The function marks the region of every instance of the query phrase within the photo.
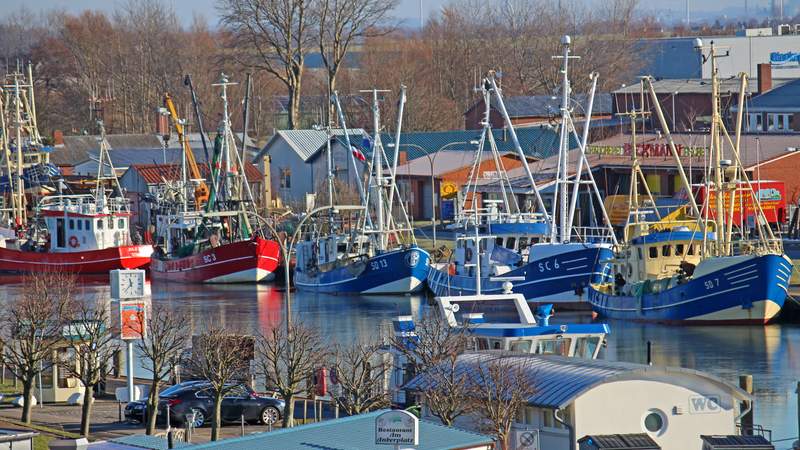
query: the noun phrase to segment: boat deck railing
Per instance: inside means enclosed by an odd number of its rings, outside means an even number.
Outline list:
[[[512,224],[515,223],[546,223],[545,216],[540,213],[512,213],[499,211],[494,208],[478,208],[477,210],[471,209],[463,211],[456,216],[454,221],[467,227],[472,226],[493,223],[491,224],[506,223]]]
[[[611,231],[606,227],[573,227],[573,234],[580,242],[595,243],[609,243],[613,242]]]
[[[73,194],[69,195],[57,195],[44,197],[37,206],[37,211],[47,210],[90,215],[93,214],[116,214],[128,212],[128,201],[126,198],[114,197],[103,197],[103,201],[99,203],[94,195],[88,194]]]

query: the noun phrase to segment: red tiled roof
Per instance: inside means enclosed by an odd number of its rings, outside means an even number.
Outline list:
[[[179,180],[181,176],[180,165],[176,164],[139,164],[133,165],[129,168],[137,171],[147,184],[161,184],[163,180],[172,181]],[[262,175],[256,166],[248,162],[245,166],[246,177],[250,183],[258,183],[262,181]],[[208,166],[205,164],[198,164],[202,177],[208,177]]]

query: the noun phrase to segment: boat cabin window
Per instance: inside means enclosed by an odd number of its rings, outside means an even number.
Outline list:
[[[499,340],[494,340],[494,339],[490,341],[491,348],[495,350],[500,350],[504,349],[501,341]]]
[[[502,246],[503,244],[503,237],[497,237],[495,242],[497,246]]]
[[[97,228],[98,230],[102,230],[104,228],[103,224],[103,220],[102,219],[98,219],[97,222]]]
[[[488,350],[489,346],[488,342],[486,338],[476,338],[475,341],[476,350]]]
[[[649,249],[649,258],[653,259],[658,257],[658,248],[655,246],[650,246]]]
[[[77,228],[78,230],[82,230],[83,221],[81,220],[77,220]]]
[[[118,219],[118,226],[117,224],[118,229],[124,229],[125,227],[125,220],[123,219]]]
[[[85,227],[86,230],[90,230],[90,221],[89,219],[85,219],[84,221]]]
[[[558,339],[539,340],[536,353],[541,354],[552,354],[564,356],[568,356],[571,342],[571,338],[556,338]]]
[[[581,337],[577,338],[575,352],[574,356],[579,358],[592,359],[598,346],[600,342],[600,337],[594,336],[588,337]]]
[[[109,217],[108,218],[108,229],[114,229],[114,223],[113,218]]]
[[[507,239],[506,244],[506,248],[511,249],[515,249],[516,239],[515,237],[511,237]]]
[[[519,251],[521,251],[527,248],[528,246],[528,238],[526,237],[520,237],[519,240]]]
[[[71,230],[74,230],[75,228],[75,223],[74,219],[69,219],[69,227],[67,227]]]
[[[695,245],[689,245],[687,251],[687,255],[694,255],[695,253]]]
[[[671,246],[669,245],[663,245],[662,248],[662,256],[670,256],[671,254]]]
[[[514,352],[518,352],[529,353],[531,348],[531,340],[518,340],[520,341],[515,341],[511,343],[510,350]]]
[[[684,252],[684,244],[676,244],[675,248],[675,252],[676,256],[682,256]]]

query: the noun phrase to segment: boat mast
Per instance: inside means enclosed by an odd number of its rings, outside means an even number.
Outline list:
[[[487,78],[495,95],[500,112],[503,117],[508,131],[514,145],[515,149],[524,169],[535,195],[538,209],[542,214],[546,222],[552,229],[553,225],[551,218],[548,214],[539,190],[534,179],[530,166],[527,163],[527,158],[522,149],[515,131],[513,124],[507,111],[500,90],[497,85],[495,78],[495,74],[492,70],[487,77]]]
[[[579,59],[579,56],[570,56],[570,49],[571,39],[569,35],[564,35],[561,40],[564,55],[551,57],[555,59],[563,59],[561,72],[562,78],[561,126],[560,133],[559,158],[556,186],[556,190],[558,194],[558,202],[554,201],[552,217],[558,216],[560,227],[560,239],[557,239],[557,231],[555,227],[551,227],[551,242],[567,243],[570,238],[570,225],[567,221],[568,217],[567,192],[568,188],[568,172],[569,128],[571,123],[569,109],[569,97],[571,89],[568,73],[569,59]],[[559,206],[556,211],[556,202]]]
[[[373,172],[376,203],[376,222],[378,237],[377,248],[380,252],[386,249],[387,241],[386,236],[385,209],[383,194],[384,183],[383,176],[383,148],[380,136],[380,114],[378,94],[391,91],[383,90],[373,89],[365,92],[371,92],[373,99]]]
[[[400,142],[404,109],[404,106],[406,102],[406,86],[401,84],[398,102],[398,107],[394,146],[394,151],[390,175],[392,179],[392,185],[395,186],[395,181],[400,149]],[[390,221],[393,217],[393,202],[395,193],[395,189],[394,187],[390,189],[388,204]],[[434,189],[433,185],[430,189]],[[431,208],[435,208],[434,204]]]
[[[715,202],[717,229],[723,230],[722,236],[718,236],[719,239],[716,251],[717,256],[728,255],[730,250],[729,246],[730,242],[727,232],[726,222],[724,206],[723,189],[722,149],[720,131],[719,127],[721,123],[719,111],[719,85],[716,62],[717,57],[716,50],[713,40],[710,45],[710,50],[709,57],[711,65],[712,87],[712,110],[711,139],[712,153],[714,156],[714,182]]]
[[[21,97],[19,78],[19,74],[15,72],[14,77],[15,121],[16,133],[16,139],[15,143],[16,149],[16,170],[17,186],[16,195],[19,197],[16,203],[18,210],[15,212],[16,226],[23,226],[26,222],[25,193],[23,174],[24,167],[22,133],[22,126],[23,128],[21,109]]]

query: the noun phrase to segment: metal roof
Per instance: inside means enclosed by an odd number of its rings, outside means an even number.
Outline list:
[[[532,96],[516,96],[504,98],[504,102],[508,113],[511,118],[532,117],[548,117],[560,115],[561,95],[534,95]],[[595,94],[593,109],[593,115],[597,115],[612,114],[612,98],[611,94],[605,93]],[[587,94],[577,94],[573,98],[580,106],[579,110],[586,107],[587,101]],[[497,100],[493,96],[491,102],[492,108],[497,109]],[[483,104],[482,99],[470,109]]]
[[[407,151],[407,157],[409,161],[432,154],[444,149],[448,151],[466,151],[471,153],[475,151],[476,145],[470,142],[479,141],[482,130],[452,130],[446,131],[401,133],[400,148]],[[526,156],[541,159],[557,154],[559,135],[556,129],[548,125],[519,127],[515,129],[521,148]],[[509,132],[505,129],[494,129],[492,132],[498,149],[501,153],[516,152]],[[393,147],[394,135],[384,134],[380,137],[387,150]],[[577,143],[571,135],[570,148],[577,148]],[[484,146],[484,151],[489,152],[488,138]]]
[[[167,450],[169,447],[166,439],[154,436],[144,435],[131,435],[112,439],[106,442],[102,442],[90,444],[89,448],[93,450],[139,449],[160,450]],[[184,448],[192,446],[184,442],[174,441],[174,448]]]
[[[304,162],[309,160],[326,143],[327,135],[327,130],[305,129],[299,129],[297,130],[278,130],[259,153],[256,157],[257,159],[268,153],[277,139],[283,139],[297,154]],[[359,144],[365,131],[362,129],[347,129],[348,133],[351,138],[351,144]],[[335,136],[344,136],[344,129],[334,129],[331,133]]]
[[[680,78],[676,79],[667,79],[653,80],[653,87],[657,94],[672,94],[677,92],[679,94],[711,94],[712,86],[711,79],[691,78]],[[738,94],[740,87],[740,81],[738,77],[720,80],[720,94],[726,94],[733,93]],[[639,83],[632,84],[613,91],[614,94],[632,94],[639,95],[641,91],[641,87]],[[758,89],[757,83],[748,83],[746,91],[750,93],[755,93]]]
[[[752,98],[745,107],[745,112],[762,112],[773,111],[777,112],[790,111],[796,111],[800,110],[800,79],[791,81]],[[736,106],[731,110],[736,111]]]
[[[214,449],[237,450],[266,449],[297,450],[325,449],[348,450],[379,450],[387,448],[382,445],[375,445],[375,418],[387,410],[379,410],[374,412],[269,432],[252,434],[244,437],[223,440],[193,446],[192,449]],[[493,439],[489,436],[483,435],[455,428],[424,420],[419,420],[419,445],[414,447],[417,450],[445,450],[466,448],[493,444]]]
[[[701,378],[730,391],[734,397],[744,400],[750,399],[750,395],[733,385],[711,375],[690,369],[652,366],[623,362],[562,357],[551,355],[536,355],[517,353],[472,352],[459,355],[456,370],[460,374],[466,374],[468,380],[480,367],[490,363],[506,364],[511,368],[518,368],[524,371],[529,384],[533,386],[535,391],[528,400],[531,405],[547,408],[563,408],[573,402],[577,397],[599,385],[614,381],[629,379],[655,379],[664,380],[670,378],[677,380],[681,377]],[[419,391],[429,389],[434,381],[422,373],[410,381],[404,388]]]
[[[96,152],[99,148],[99,136],[93,135],[80,135],[76,136],[63,136],[63,145],[57,145],[50,156],[51,162],[57,165],[74,165],[86,161],[92,151]],[[161,141],[157,135],[151,134],[110,134],[105,136],[111,148],[124,148],[149,149],[161,147]]]
[[[397,176],[431,176],[431,160],[433,163],[433,171],[435,175],[440,176],[447,173],[473,164],[475,157],[474,153],[465,151],[453,150],[446,150],[437,153],[432,160],[426,157],[418,158],[408,161],[406,164],[398,165],[397,172]],[[493,157],[491,152],[482,152],[481,162],[487,160]]]
[[[136,164],[129,166],[128,170],[136,170],[147,184],[161,184],[165,178],[168,181],[176,181],[181,179],[181,170],[179,164]],[[257,183],[262,181],[262,177],[261,173],[253,164],[248,162],[245,166],[246,177],[250,183]],[[205,163],[198,166],[203,177],[208,178],[208,167]]]
[[[747,449],[752,450],[774,450],[775,447],[763,436],[759,435],[750,436],[742,435],[701,435],[701,440],[711,446],[710,448],[722,450],[722,449],[741,450]]]
[[[603,450],[659,450],[661,447],[647,434],[641,433],[639,434],[622,434],[600,435],[587,435],[578,440],[580,444],[588,441],[588,444]]]
[[[116,170],[128,167],[138,164],[163,164],[166,158],[167,164],[179,162],[181,159],[183,150],[174,148],[160,149],[162,148],[142,149],[114,148],[108,151],[112,162]],[[192,149],[197,163],[205,163],[206,161],[203,149]],[[90,161],[97,163],[99,151],[92,151],[88,153],[88,158],[83,160],[80,164]]]

